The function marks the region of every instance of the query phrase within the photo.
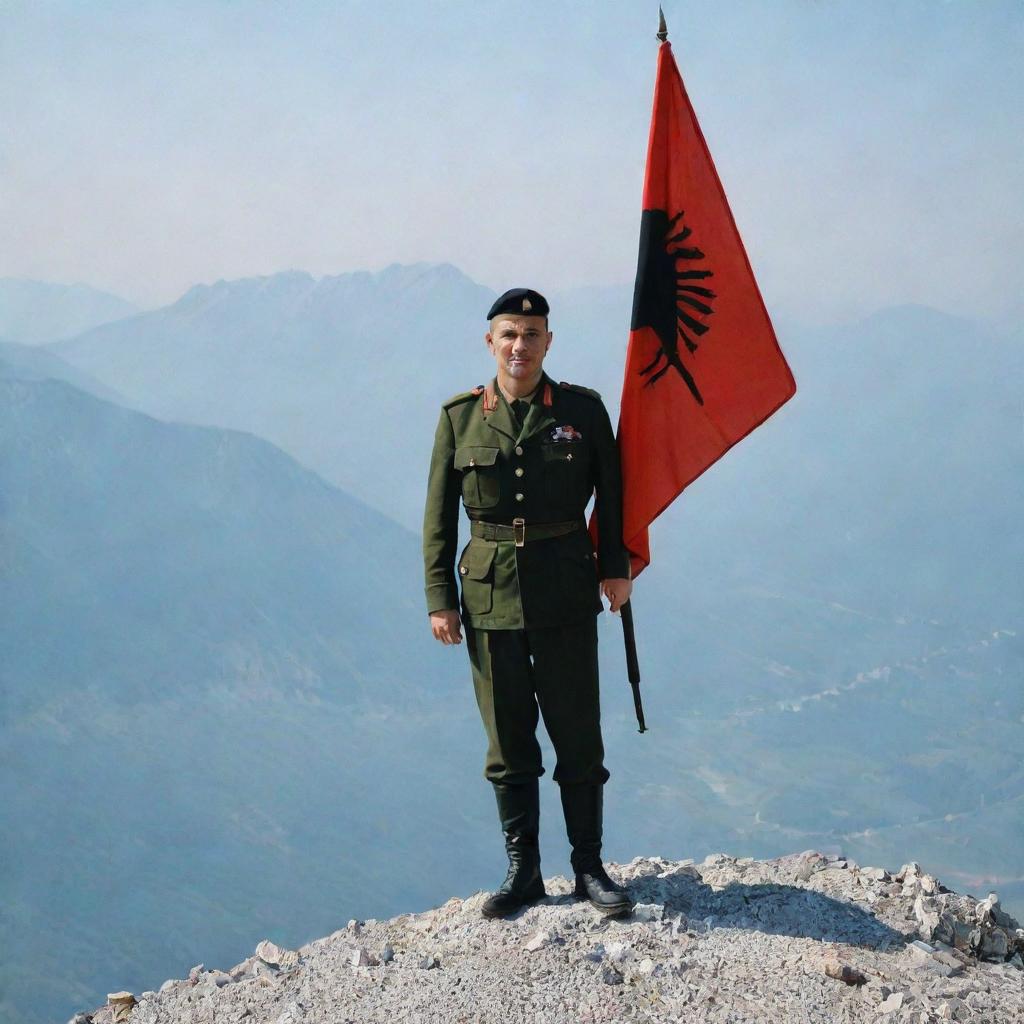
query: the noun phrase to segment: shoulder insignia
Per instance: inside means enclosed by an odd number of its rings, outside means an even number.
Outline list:
[[[442,405],[445,409],[477,397],[483,392],[484,388],[481,384],[470,390],[459,393],[446,400]]]
[[[579,385],[561,381],[560,386],[569,390],[586,395],[592,398],[600,400],[601,397],[598,391]]]

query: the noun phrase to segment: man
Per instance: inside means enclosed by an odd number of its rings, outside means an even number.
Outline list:
[[[494,787],[509,863],[506,881],[482,906],[485,917],[503,917],[545,896],[539,856],[539,778],[544,772],[536,733],[538,706],[558,758],[553,777],[560,787],[577,898],[588,899],[608,916],[628,914],[634,905],[626,890],[610,879],[601,862],[603,786],[608,779],[600,727],[596,614],[602,610],[599,588],[615,613],[630,597],[629,560],[621,541],[621,480],[616,442],[606,409],[595,391],[550,380],[542,366],[554,336],[548,329],[548,303],[537,291],[518,288],[506,292],[490,308],[485,339],[498,371],[491,383],[453,397],[442,406],[430,467],[423,535],[427,603],[433,635],[444,644],[460,644],[465,629],[476,697],[488,740],[484,775]],[[455,574],[460,496],[471,523],[471,538],[457,561],[462,590],[461,613]],[[599,551],[595,552],[586,528],[585,509],[593,494],[600,525]]]

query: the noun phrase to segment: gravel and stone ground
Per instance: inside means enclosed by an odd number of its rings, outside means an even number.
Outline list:
[[[227,972],[195,966],[187,979],[166,981],[159,992],[117,993],[105,1007],[72,1018],[78,1024],[331,1024],[565,1024],[693,1022],[798,1024],[976,1022],[980,1024],[1024,1023],[1024,930],[1002,911],[994,894],[983,900],[953,893],[912,863],[895,874],[808,851],[768,861],[713,855],[701,863],[644,858],[608,868],[613,877],[627,885],[638,904],[632,916],[612,921],[571,897],[571,883],[561,876],[547,880],[548,898],[504,921],[485,921],[479,912],[486,893],[449,901],[437,909],[384,921],[357,922],[297,950],[284,950],[265,939],[253,955]]]

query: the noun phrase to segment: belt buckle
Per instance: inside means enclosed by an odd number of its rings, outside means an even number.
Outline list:
[[[515,517],[512,522],[514,543],[517,548],[525,547],[525,519],[521,517]]]

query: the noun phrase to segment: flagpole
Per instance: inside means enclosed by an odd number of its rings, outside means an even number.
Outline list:
[[[642,704],[640,689],[640,675],[631,602],[627,600],[621,607],[620,612],[622,623],[628,679],[632,689],[635,712],[638,724],[638,730],[641,734],[647,731]],[[659,28],[657,37],[661,43],[667,41],[667,27],[662,7],[659,4]]]
[[[640,674],[636,646],[631,602],[627,600],[620,608],[620,613],[622,622],[628,677],[633,693],[634,706],[640,733],[647,731],[644,716],[639,686],[640,682]]]

